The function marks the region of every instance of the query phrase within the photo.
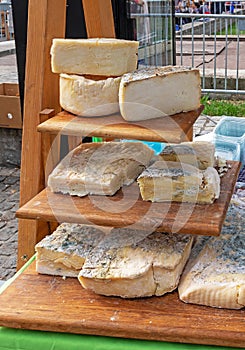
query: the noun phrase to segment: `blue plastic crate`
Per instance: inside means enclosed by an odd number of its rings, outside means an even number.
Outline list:
[[[217,125],[214,130],[214,140],[215,146],[220,147],[221,144],[224,143],[223,149],[226,145],[230,150],[230,144],[238,144],[240,149],[240,156],[238,160],[240,160],[244,165],[245,163],[245,118],[233,117],[223,117]]]

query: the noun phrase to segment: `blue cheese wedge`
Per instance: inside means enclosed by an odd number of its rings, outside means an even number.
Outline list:
[[[120,111],[123,118],[128,121],[137,121],[150,119],[173,115],[180,112],[185,112],[194,110],[200,107],[201,90],[200,79],[200,73],[198,69],[186,67],[172,66],[164,67],[149,67],[129,73],[123,75],[120,83],[119,94],[119,99]]]
[[[178,289],[180,299],[184,302],[203,305],[220,308],[237,309],[242,309],[245,305],[245,233],[244,229],[245,225],[244,215],[239,215],[230,207],[229,213],[230,217],[230,221],[226,220],[222,229],[221,235],[217,238],[211,237],[198,237],[191,253],[190,258],[183,272]]]
[[[188,258],[190,253],[193,238],[189,235],[177,235],[157,232],[151,233],[146,237],[135,243],[129,244],[125,243],[125,235],[136,238],[143,235],[141,231],[125,228],[121,229],[113,229],[110,234],[108,239],[101,242],[93,252],[87,258],[79,274],[78,278],[83,287],[99,294],[111,296],[119,296],[123,298],[127,298],[146,297],[155,295],[159,296],[172,291],[177,287],[181,273]],[[116,245],[114,237],[116,233]],[[124,239],[120,239],[120,234]]]
[[[100,38],[78,39],[63,39],[55,38],[52,43],[51,50],[51,64],[52,72],[57,73],[77,74],[82,75],[86,74],[108,76],[120,76],[125,73],[135,70],[137,68],[139,43],[135,41],[111,38]]]
[[[159,202],[171,201],[180,202],[186,202],[204,204],[210,204],[214,202],[214,200],[218,198],[220,193],[220,178],[216,169],[209,167],[204,171],[199,170],[198,168],[188,164],[170,161],[157,161],[144,170],[137,179],[137,182],[139,186],[142,199],[146,201]]]
[[[201,170],[205,170],[209,167],[214,167],[215,163],[215,146],[211,142],[203,141],[197,141],[195,142],[185,142],[178,144],[167,145],[159,155],[162,160],[167,161],[177,161],[177,162],[190,164],[197,167]]]
[[[63,223],[50,235],[46,237],[38,243],[36,244],[35,249],[37,253],[36,262],[36,269],[38,273],[69,277],[77,277],[84,263],[86,258],[90,255],[92,251],[99,243],[104,238],[105,234],[102,230],[92,226],[77,224]]]
[[[130,185],[150,162],[155,152],[146,145],[140,142],[105,142],[103,143],[85,143],[80,145],[69,153],[57,166],[48,177],[48,185],[52,192],[60,192],[66,194],[81,196],[85,196],[89,194],[102,195],[113,195],[124,185]]]
[[[119,112],[119,100],[118,96],[119,86],[121,78],[120,77],[103,79],[96,80],[82,76],[76,75],[60,74],[60,104],[63,109],[74,114],[87,117],[108,115]]]

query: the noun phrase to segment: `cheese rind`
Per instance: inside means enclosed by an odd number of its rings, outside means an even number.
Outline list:
[[[172,291],[177,287],[180,275],[189,256],[192,244],[192,237],[188,235],[179,235],[160,233],[154,232],[139,242],[129,245],[124,245],[113,247],[113,233],[121,231],[124,237],[126,233],[134,237],[138,234],[136,230],[128,229],[123,229],[115,229],[110,233],[111,241],[111,249],[107,239],[106,246],[102,242],[86,260],[80,273],[78,278],[83,287],[92,291],[98,294],[118,296],[125,298],[145,297],[155,295],[159,296]]]
[[[137,182],[139,186],[142,199],[146,201],[159,202],[171,201],[196,203],[203,204],[209,204],[214,202],[214,200],[218,198],[220,193],[220,179],[218,173],[214,168],[210,167],[203,171],[201,171],[197,168],[191,165],[183,163],[167,161],[157,161],[143,171],[137,179]]]
[[[72,39],[59,39],[57,38],[53,40],[51,48],[51,64],[52,72],[57,73],[77,74],[82,75],[87,74],[109,76],[120,76],[137,68],[138,54],[138,49],[139,43],[136,41],[125,40],[121,39],[107,38]]]
[[[194,142],[185,142],[178,144],[167,145],[159,155],[162,160],[167,161],[175,161],[190,164],[197,167],[201,170],[205,170],[209,167],[214,167],[215,163],[215,146],[211,142],[201,141]]]
[[[119,101],[120,111],[123,118],[128,121],[136,121],[157,118],[175,114],[181,112],[185,112],[194,110],[200,107],[201,90],[200,83],[200,73],[198,69],[186,67],[170,66],[153,68],[149,67],[125,74],[123,76],[120,83],[119,94]]]
[[[180,281],[178,289],[180,299],[185,302],[220,308],[239,309],[245,307],[245,265],[244,261],[245,251],[245,235],[244,230],[241,230],[242,222],[244,226],[244,219],[240,219],[239,225],[240,229],[236,230],[236,227],[232,226],[230,221],[227,225],[225,221],[220,237],[215,238],[211,237],[198,237],[185,268]]]
[[[88,143],[82,144],[73,150],[62,160],[48,177],[48,185],[53,192],[59,192],[72,195],[83,196],[90,194],[103,195],[113,195],[124,185],[128,185],[132,183],[145,167],[149,165],[151,159],[154,153],[148,146],[140,142],[130,142],[126,143],[120,142],[106,142],[102,143]]]
[[[36,269],[38,273],[70,277],[77,277],[83,265],[86,258],[105,236],[105,233],[101,230],[92,226],[77,224],[63,223],[50,235],[47,236],[38,243],[36,244],[35,249],[37,253],[36,262]]]
[[[101,80],[96,80],[88,79],[82,76],[76,75],[60,74],[60,104],[63,109],[74,114],[88,117],[95,116],[101,116],[119,112],[119,101],[118,96],[119,86],[121,78],[120,77],[114,78],[109,78]]]

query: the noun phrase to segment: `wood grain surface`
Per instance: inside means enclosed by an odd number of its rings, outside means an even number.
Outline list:
[[[210,205],[196,205],[188,203],[175,203],[171,202],[159,203],[153,203],[141,200],[138,184],[134,183],[129,186],[125,186],[113,196],[87,196],[80,198],[76,196],[72,196],[52,193],[48,188],[41,192],[17,211],[17,217],[21,218],[38,219],[50,221],[78,223],[82,223],[105,226],[120,227],[130,226],[133,228],[144,228],[168,232],[174,232],[216,236],[220,233],[237,178],[241,163],[230,161],[231,167],[221,181],[221,189],[220,198]]]
[[[187,304],[180,301],[177,292],[173,292],[160,297],[153,297],[138,299],[123,299],[115,297],[106,297],[97,295],[82,288],[76,278],[66,278],[38,275],[35,271],[35,261],[2,293],[0,300],[0,325],[13,328],[20,328],[36,330],[98,335],[164,341],[239,347],[243,348],[245,343],[245,310],[237,310],[217,309],[209,307]]]
[[[75,116],[67,112],[62,112],[38,126],[38,131],[43,132],[58,134],[81,136],[93,136],[109,138],[134,139],[159,142],[178,143],[188,140],[188,134],[197,118],[203,110],[203,106],[200,106],[200,108],[190,112],[180,113],[173,116],[168,116],[161,118],[157,118],[150,120],[138,122],[128,122],[123,119],[120,114],[103,117],[83,117]]]

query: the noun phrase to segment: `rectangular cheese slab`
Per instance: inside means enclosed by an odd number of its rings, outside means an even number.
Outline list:
[[[209,204],[214,202],[214,200],[218,198],[220,193],[220,179],[218,173],[214,168],[210,167],[203,171],[201,171],[197,168],[191,165],[183,163],[167,161],[157,161],[143,171],[137,180],[139,186],[142,199],[146,201],[159,202],[171,201],[180,202],[186,202],[202,204]]]
[[[105,236],[105,234],[102,230],[95,226],[69,223],[63,223],[50,235],[47,236],[35,245],[35,251],[37,252],[36,263],[36,269],[38,273],[66,277],[77,277],[84,263],[86,258]]]
[[[120,111],[123,118],[128,121],[136,121],[164,117],[178,113],[194,110],[200,107],[201,89],[201,82],[199,69],[175,66],[167,66],[165,67],[149,67],[125,74],[123,76],[120,83],[119,94],[119,101]]]
[[[99,294],[110,296],[119,296],[125,298],[148,297],[153,295],[160,296],[172,291],[177,287],[181,273],[188,258],[190,253],[193,239],[192,235],[183,235],[162,233],[124,228],[111,229],[112,230],[105,240],[100,243],[86,259],[84,264],[79,274],[78,278],[83,287]]]
[[[190,164],[197,167],[201,170],[204,170],[215,165],[215,146],[211,142],[203,141],[198,141],[194,142],[184,142],[180,144],[167,145],[159,155],[162,160],[167,161],[175,161]]]
[[[72,39],[63,39],[55,38],[52,43],[51,50],[51,64],[52,72],[57,73],[77,74],[82,75],[87,74],[109,76],[118,76],[136,69],[138,60],[138,49],[139,43],[136,41],[125,40],[121,39],[107,38]]]
[[[141,142],[105,142],[103,143],[85,143],[80,145],[73,150],[62,160],[48,177],[48,185],[52,192],[60,192],[66,194],[81,196],[85,196],[89,194],[106,195],[113,195],[124,185],[130,185],[150,162],[154,154],[153,150]]]
[[[223,226],[222,231],[220,236],[216,238],[206,237],[198,237],[193,249],[189,260],[182,275],[178,290],[180,298],[183,302],[203,305],[220,308],[237,309],[245,308],[245,230],[244,232],[245,222],[244,211],[238,209],[232,204],[229,209],[228,214]]]

